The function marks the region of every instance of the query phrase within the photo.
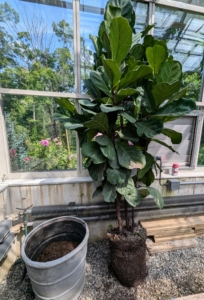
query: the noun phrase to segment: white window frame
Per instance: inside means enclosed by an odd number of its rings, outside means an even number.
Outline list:
[[[55,97],[79,99],[86,99],[91,98],[87,95],[81,94],[80,47],[80,0],[73,0],[73,12],[74,46],[74,60],[75,82],[75,93],[66,93],[50,92],[26,90],[0,88],[0,161],[0,182],[2,177],[12,179],[25,179],[48,178],[71,177],[83,177],[88,175],[87,170],[83,170],[81,153],[78,138],[77,141],[77,171],[71,171],[70,170],[64,171],[18,172],[10,172],[10,161],[8,147],[3,109],[2,96],[4,94],[19,95],[23,95]],[[202,91],[200,101],[196,103],[200,110],[191,113],[197,117],[194,144],[191,161],[191,167],[186,167],[186,171],[193,168],[200,171],[204,171],[204,167],[197,167],[197,161],[203,124],[204,96],[204,77],[203,75],[202,86]],[[204,7],[168,0],[140,0],[139,2],[148,3],[148,24],[150,25],[154,24],[155,10],[155,4],[160,5],[181,10],[183,11],[204,14]],[[153,27],[149,33],[153,34],[154,31]],[[78,101],[76,101],[77,108],[79,109]]]

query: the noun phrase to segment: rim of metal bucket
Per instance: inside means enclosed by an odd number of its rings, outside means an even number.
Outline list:
[[[70,216],[61,216],[63,217],[59,217],[51,219],[40,224],[33,229],[25,238],[22,245],[21,250],[21,254],[22,258],[27,265],[34,268],[43,269],[52,267],[63,263],[72,257],[80,251],[88,241],[89,235],[89,230],[87,225],[86,222],[79,218]],[[27,256],[24,250],[26,246],[28,241],[35,233],[35,232],[39,230],[39,228],[46,226],[49,226],[51,223],[56,222],[56,223],[61,221],[64,220],[74,221],[84,226],[86,230],[86,233],[81,243],[74,250],[60,258],[52,261],[46,262],[39,262],[33,261],[27,257]]]

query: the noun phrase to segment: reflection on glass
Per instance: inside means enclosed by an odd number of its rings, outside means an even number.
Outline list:
[[[73,33],[72,6],[71,1],[65,1],[45,0],[40,3],[36,0],[8,0],[6,1],[0,0],[0,33],[1,37],[0,46],[0,81],[2,87],[7,88],[57,91],[62,92],[66,91],[73,92],[74,88]]]
[[[187,96],[195,101],[199,101],[201,84],[201,80],[203,68],[204,42],[204,15],[189,13],[168,8],[160,6],[156,6],[155,17],[155,21],[156,25],[155,27],[154,34],[156,38],[164,40],[167,44],[168,48],[173,56],[177,60],[182,64],[184,75],[184,81],[188,86],[188,92]]]
[[[88,77],[93,63],[93,58],[94,48],[92,42],[89,38],[89,35],[98,36],[98,32],[99,26],[103,19],[104,10],[107,2],[106,0],[98,0],[94,1],[88,0],[80,0],[80,23],[81,45],[81,78],[82,80]],[[147,17],[148,5],[143,3],[133,2],[133,6],[136,14],[136,32],[139,32],[143,30],[147,23]]]
[[[194,5],[203,7],[204,5],[204,0],[173,0],[171,1],[181,2]]]
[[[75,132],[66,130],[62,124],[54,121],[52,117],[53,113],[57,110],[57,104],[55,103],[53,98],[34,96],[25,96],[3,95],[4,110],[4,114],[6,125],[11,171],[28,171],[65,170],[76,169],[77,165],[76,144],[76,137]]]

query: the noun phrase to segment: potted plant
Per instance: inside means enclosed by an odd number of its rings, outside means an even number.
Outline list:
[[[97,187],[92,197],[101,193],[105,201],[115,203],[118,223],[118,227],[108,230],[110,245],[112,266],[119,280],[127,286],[132,286],[146,276],[146,268],[145,257],[146,247],[145,243],[146,231],[141,225],[135,223],[134,214],[134,209],[145,196],[151,195],[159,208],[163,207],[163,198],[159,191],[149,186],[155,181],[155,175],[151,167],[159,168],[153,157],[148,151],[148,147],[151,141],[158,143],[176,152],[171,146],[155,138],[156,135],[161,134],[168,136],[173,144],[179,144],[182,139],[181,133],[165,128],[165,123],[187,114],[196,107],[195,102],[184,98],[187,89],[182,86],[182,65],[169,54],[166,43],[147,34],[152,26],[148,26],[142,33],[135,33],[135,15],[131,1],[121,1],[109,0],[106,6],[104,18],[99,28],[98,36],[90,36],[95,48],[94,59],[94,70],[90,72],[90,77],[84,81],[85,89],[90,96],[90,100],[78,100],[81,108],[78,112],[73,103],[68,99],[55,99],[59,106],[54,118],[63,122],[66,129],[77,131],[83,155],[86,159],[86,163],[89,173]],[[123,223],[121,213],[121,205],[123,205],[125,213],[125,224]],[[128,207],[131,207],[131,219],[128,214]],[[144,183],[144,187],[139,187],[139,182]],[[132,169],[136,169],[136,175],[132,174]]]

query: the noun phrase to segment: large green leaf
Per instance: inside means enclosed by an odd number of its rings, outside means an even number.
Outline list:
[[[111,184],[107,182],[106,182],[103,188],[103,190],[102,194],[104,198],[105,201],[108,202],[115,202],[115,201],[117,194],[115,187]]]
[[[143,176],[140,180],[146,185],[144,186],[149,186],[155,181],[155,177],[153,172],[151,168],[143,175]]]
[[[137,120],[130,115],[125,112],[123,112],[119,114],[121,115],[121,116],[125,118],[125,119],[131,123],[135,123],[136,121]]]
[[[82,155],[85,157],[90,157],[92,160],[94,164],[100,164],[106,161],[107,160],[104,156],[100,150],[100,146],[95,142],[87,142],[89,143],[85,143],[82,147]]]
[[[105,22],[106,28],[107,33],[109,34],[110,30],[110,25],[113,18],[121,16],[121,8],[111,5],[107,5],[105,12],[104,18]]]
[[[103,173],[106,167],[106,163],[98,164],[91,163],[89,167],[88,168],[89,174],[94,181],[102,181],[103,177]]]
[[[114,59],[119,65],[128,53],[129,50],[132,42],[132,30],[128,23],[128,21],[122,17],[117,17],[112,20],[110,27],[110,32],[109,37],[112,57],[113,61]]]
[[[135,133],[130,130],[127,128],[123,128],[121,132],[120,130],[118,133],[121,138],[122,139],[123,139],[133,142],[138,142],[139,138],[136,135],[136,131]]]
[[[109,5],[116,7],[121,9],[121,15],[129,21],[127,22],[131,22],[132,20],[132,16],[133,8],[132,4],[130,0],[109,0],[107,3],[106,9],[107,9]]]
[[[94,98],[101,98],[101,91],[95,86],[90,78],[88,79],[84,79],[84,81],[83,81],[85,89],[88,91],[88,95],[89,94]]]
[[[101,136],[97,136],[95,140],[100,146],[107,146],[110,142],[110,138],[106,135],[99,135]]]
[[[61,106],[68,110],[72,115],[77,113],[75,106],[67,97],[67,99],[65,98],[54,98],[54,101]]]
[[[181,81],[177,81],[171,84],[167,83],[160,83],[155,86],[152,91],[153,96],[157,105],[160,105],[163,101],[167,99],[175,93],[179,91],[181,85]]]
[[[92,102],[92,101],[84,99],[81,99],[79,100],[78,101],[81,106],[91,109],[89,108],[93,108],[97,106],[97,104]]]
[[[147,187],[147,189],[150,195],[153,197],[158,208],[161,208],[159,209],[163,208],[164,204],[164,201],[162,196],[160,192],[156,189],[152,187]]]
[[[115,158],[116,154],[116,153],[115,149],[111,140],[110,140],[109,144],[106,146],[101,146],[101,151],[105,157],[106,157],[110,160],[113,160]]]
[[[94,36],[90,34],[89,37],[92,41],[95,49],[95,51],[98,57],[99,55],[100,57],[102,50],[103,46],[100,40],[97,36]]]
[[[84,126],[89,128],[90,129],[97,129],[101,132],[108,132],[108,120],[107,115],[103,112],[101,112],[94,116],[92,120],[90,121],[85,122],[84,125]]]
[[[128,145],[128,143],[124,142],[118,142],[116,145],[116,149],[118,156],[118,160],[120,165],[128,169],[132,169],[133,168],[131,162],[134,162],[135,164],[134,168],[138,168],[140,169],[144,167],[146,163],[145,157],[142,152],[136,149],[136,147]]]
[[[148,196],[149,194],[148,190],[146,189],[140,189],[138,190],[142,199],[143,198],[144,198]]]
[[[116,158],[115,156],[113,160],[108,160],[108,162],[111,168],[115,169],[119,169],[120,168],[120,164],[119,166],[117,155]]]
[[[190,113],[191,111],[196,109],[196,103],[192,100],[184,99],[180,99],[172,102],[168,103],[161,108],[156,111],[155,116],[169,116],[167,117],[173,116],[177,117]]]
[[[155,75],[158,73],[161,63],[164,61],[165,57],[165,50],[162,46],[158,45],[154,45],[153,47],[148,47],[146,50],[146,56],[149,64],[152,68]]]
[[[53,116],[52,116],[54,120],[59,121],[62,123],[69,122],[70,119],[71,118],[65,115],[63,115],[59,113],[54,113]]]
[[[119,68],[116,62],[117,61],[115,61],[111,59],[107,59],[103,58],[103,60],[102,60],[105,71],[109,77],[111,82],[113,86],[116,86],[118,83],[121,77],[120,69]]]
[[[165,82],[170,84],[176,81],[180,81],[182,76],[182,68],[180,62],[176,61],[166,61],[168,62],[163,62],[156,78],[157,82],[157,84],[160,83]]]
[[[105,81],[104,81],[101,73],[97,71],[91,71],[90,76],[90,78],[94,85],[98,87],[101,90],[107,95],[110,97],[112,96],[111,92],[108,86],[107,86]]]
[[[137,81],[137,80],[142,78],[152,73],[152,69],[148,66],[141,65],[143,66],[139,66],[136,70],[133,70],[127,73],[120,81],[117,87],[116,86],[117,90],[119,90],[131,84],[132,83]]]
[[[123,184],[126,180],[126,179],[130,177],[131,173],[131,171],[126,169],[121,168],[119,169],[114,169],[108,168],[106,172],[107,174],[107,178],[108,182],[109,182],[114,185],[119,185]]]
[[[145,52],[145,49],[142,45],[138,44],[134,46],[130,51],[130,55],[134,57],[136,61],[137,60],[142,60],[144,56]]]
[[[182,140],[182,134],[173,130],[168,128],[164,128],[162,131],[162,135],[163,134],[167,136],[171,139],[172,144],[180,144]]]
[[[91,129],[87,131],[87,141],[89,142],[97,135],[98,131],[97,129]]]
[[[121,107],[117,106],[107,106],[103,104],[101,104],[100,107],[101,111],[105,113],[108,113],[118,111],[123,111],[124,109],[124,108],[120,106]]]
[[[127,185],[123,187],[116,187],[117,192],[123,196],[124,196],[125,200],[132,206],[135,207],[140,203],[141,199],[139,191],[135,188],[134,182],[132,178],[129,178],[128,181]]]
[[[97,187],[92,196],[92,198],[94,198],[101,194],[103,190],[102,187],[103,186],[98,186],[100,187]]]
[[[172,151],[173,152],[177,153],[178,155],[178,153],[175,149],[171,148],[173,147],[169,145],[162,141],[152,138],[151,140],[154,142],[158,143],[165,147],[166,147]]]
[[[79,128],[84,127],[84,126],[80,119],[76,116],[74,117],[68,119],[70,120],[66,120],[68,121],[64,123],[64,127],[67,129],[72,130]]]
[[[151,169],[154,162],[154,158],[151,154],[147,153],[145,153],[146,160],[146,164],[144,168],[139,170],[138,171],[137,175],[140,180],[150,168]]]
[[[170,96],[169,102],[171,102],[175,100],[178,100],[184,96],[185,96],[188,89],[186,88],[184,88],[182,89],[171,97]]]
[[[163,128],[163,122],[160,120],[154,120],[148,119],[150,120],[147,120],[135,123],[136,129],[137,127],[137,133],[140,137],[141,136],[144,134],[146,137],[151,138],[155,136],[156,135],[161,133]]]
[[[125,99],[123,98],[129,97],[129,96],[134,94],[137,93],[137,90],[132,88],[125,88],[127,89],[123,89],[119,90],[116,96],[117,103],[121,101],[119,100]]]

